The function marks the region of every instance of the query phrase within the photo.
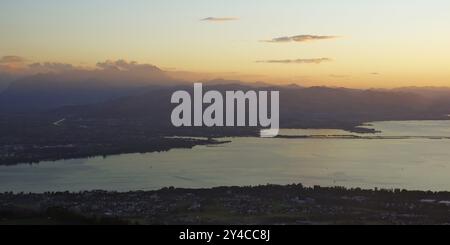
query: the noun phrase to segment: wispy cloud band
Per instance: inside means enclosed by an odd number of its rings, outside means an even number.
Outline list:
[[[236,17],[206,17],[208,18],[201,19],[201,21],[210,22],[218,22],[235,21],[240,19]]]
[[[274,38],[270,40],[266,40],[263,42],[278,43],[298,42],[308,42],[322,40],[332,39],[339,38],[336,36],[330,36],[310,35],[297,35],[295,36],[289,36]]]
[[[0,63],[3,64],[17,63],[21,63],[26,62],[26,61],[27,60],[22,57],[18,56],[14,56],[10,55],[11,56],[4,56],[0,58]]]
[[[265,60],[255,61],[258,63],[269,63],[288,64],[319,64],[325,62],[329,62],[333,60],[329,58],[313,58],[311,59],[293,59],[275,60]]]

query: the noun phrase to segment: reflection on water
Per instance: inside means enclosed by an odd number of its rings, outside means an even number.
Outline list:
[[[42,163],[38,165],[22,165],[7,167],[0,167],[0,191],[28,192],[93,190],[97,189],[122,191],[135,190],[151,190],[169,186],[193,188],[238,185],[279,184],[302,183],[310,185],[358,187],[369,188],[377,187],[384,188],[399,188],[429,190],[450,190],[450,140],[446,139],[439,140],[422,138],[405,139],[284,139],[233,138],[231,143],[215,147],[200,146],[190,150],[185,149],[175,150],[165,153],[131,154],[116,156]],[[409,122],[378,122],[372,124],[375,129],[383,131],[382,136],[435,136],[450,137],[450,121],[411,121]],[[350,133],[344,131],[336,130],[283,130],[281,134],[298,135],[341,135]]]

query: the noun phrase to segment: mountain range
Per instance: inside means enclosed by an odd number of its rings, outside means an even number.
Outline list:
[[[174,106],[170,101],[172,93],[178,89],[192,91],[192,83],[172,78],[163,71],[156,67],[151,66],[141,70],[131,70],[111,69],[106,72],[101,70],[89,71],[72,71],[61,74],[53,73],[40,74],[25,77],[12,82],[0,95],[0,113],[4,115],[13,114],[44,113],[66,118],[88,118],[103,119],[108,118],[128,120],[134,119],[161,125],[170,123],[170,114]],[[365,90],[357,89],[322,87],[304,87],[297,85],[271,85],[263,82],[249,83],[217,79],[205,83],[205,89],[217,90],[223,92],[230,90],[275,90],[280,91],[280,111],[281,127],[312,127],[316,128],[325,127],[342,128],[353,127],[363,122],[387,120],[405,120],[446,119],[446,115],[450,114],[450,88],[426,88],[372,89]]]

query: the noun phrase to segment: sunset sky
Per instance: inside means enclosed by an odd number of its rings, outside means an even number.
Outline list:
[[[316,85],[357,87],[450,86],[450,1],[444,0],[253,0],[86,0],[71,1],[50,0],[1,0],[0,5],[0,57],[9,56],[22,57],[21,63],[46,62],[62,62],[84,67],[93,67],[100,61],[122,59],[155,65],[165,70],[178,71],[180,75],[189,73],[193,79],[218,77],[281,83],[296,83],[309,86]],[[0,63],[15,63],[3,59]]]

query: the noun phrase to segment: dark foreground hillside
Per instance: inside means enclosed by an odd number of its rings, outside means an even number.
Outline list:
[[[305,188],[301,185],[280,186],[269,185],[257,187],[229,187],[195,190],[167,188],[159,191],[119,193],[101,191],[77,193],[17,194],[0,194],[0,224],[128,224],[292,224],[296,225],[377,224],[409,225],[414,224],[450,224],[450,193],[416,192],[397,190],[370,190],[335,188]]]

